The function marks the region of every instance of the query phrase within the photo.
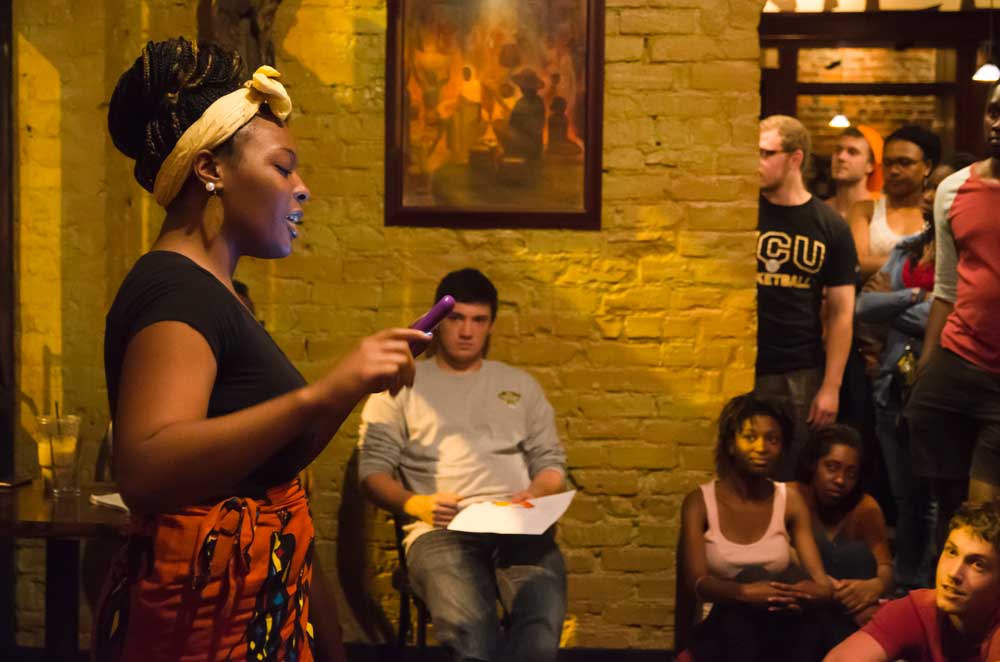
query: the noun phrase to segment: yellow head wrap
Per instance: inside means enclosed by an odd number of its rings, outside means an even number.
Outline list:
[[[155,180],[153,191],[157,203],[166,208],[178,194],[188,177],[196,154],[203,149],[211,150],[223,143],[256,115],[262,103],[267,103],[272,113],[281,120],[285,120],[292,110],[291,100],[282,84],[276,80],[281,74],[273,68],[265,65],[258,68],[250,81],[246,82],[243,87],[218,99],[207,108],[200,118],[187,128],[161,166]]]

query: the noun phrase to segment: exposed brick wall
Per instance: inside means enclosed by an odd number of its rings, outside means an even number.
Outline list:
[[[902,50],[883,48],[810,48],[798,50],[798,77],[800,82],[849,82],[853,83],[868,82],[874,83],[891,82],[925,83],[938,81],[938,50],[929,48],[913,48]],[[840,61],[840,66],[827,70],[829,64]]]
[[[950,110],[940,109],[941,101],[935,96],[850,96],[840,97],[818,96],[799,96],[796,115],[811,132],[815,153],[828,155],[832,154],[836,141],[842,130],[828,125],[830,120],[838,111],[846,114],[853,124],[864,124],[874,127],[884,138],[904,124],[911,123],[921,124],[941,135],[948,131],[953,131],[953,123]],[[941,118],[949,117],[947,125]]]
[[[885,48],[818,48],[800,50],[798,57],[798,78],[800,82],[848,82],[852,83],[903,82],[923,83],[954,79],[954,59],[936,49],[916,48],[901,51]],[[797,106],[797,116],[811,132],[815,153],[830,155],[841,130],[827,126],[834,113],[843,112],[853,124],[861,123],[875,127],[884,138],[904,123],[920,123],[943,135],[954,130],[944,122],[950,123],[953,112],[934,96],[799,96]],[[832,69],[826,69],[827,65],[838,60],[842,64]]]
[[[292,126],[298,141],[303,175],[314,193],[294,256],[278,262],[243,261],[237,274],[247,282],[271,333],[308,378],[315,378],[360,337],[388,325],[408,324],[429,305],[436,281],[450,269],[475,264],[495,280],[501,295],[501,310],[491,356],[524,367],[540,380],[555,407],[573,473],[582,491],[561,525],[560,538],[570,569],[568,646],[663,648],[672,645],[673,559],[681,498],[711,471],[712,422],[725,398],[751,387],[754,352],[753,246],[756,217],[756,136],[759,74],[756,26],[763,3],[758,0],[607,0],[603,228],[596,232],[384,228],[382,220],[382,179],[385,6],[381,0],[285,0],[279,9],[274,35],[277,58],[297,107]],[[19,372],[26,397],[74,402],[87,420],[89,445],[107,417],[101,359],[102,317],[125,270],[154,236],[161,215],[129,177],[127,164],[105,138],[103,102],[144,39],[194,33],[196,1],[152,0],[112,7],[16,0],[21,161],[18,292],[20,297]],[[361,505],[345,472],[358,434],[355,414],[316,462],[318,552],[329,574],[334,576],[339,541],[346,585],[369,584],[374,603],[391,612],[395,600],[387,576],[396,563],[386,518]],[[18,617],[19,641],[39,643],[38,552],[24,552]],[[29,206],[31,162],[59,150],[37,204]],[[31,302],[54,296],[59,282],[60,321],[32,317]],[[26,118],[46,118],[47,142],[28,134]],[[56,99],[31,93],[46,76],[59,81]],[[58,245],[31,235],[41,222],[64,239]],[[41,359],[43,346],[57,347],[62,362],[52,368]],[[364,636],[351,617],[343,613],[349,639]],[[30,378],[48,370],[62,380]]]

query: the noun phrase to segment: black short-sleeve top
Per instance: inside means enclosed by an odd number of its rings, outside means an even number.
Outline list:
[[[777,374],[823,366],[825,360],[822,323],[820,315],[824,288],[858,284],[859,274],[858,258],[849,226],[833,209],[813,196],[805,204],[789,206],[773,204],[761,195],[759,202],[757,265],[758,333],[757,374]]]
[[[127,347],[132,338],[144,328],[161,321],[175,321],[185,323],[203,336],[213,352],[217,365],[217,375],[210,397],[207,414],[209,418],[223,416],[274,398],[304,385],[306,381],[247,308],[212,274],[181,254],[167,251],[153,251],[142,256],[125,278],[106,317],[105,348],[105,371],[111,415],[116,413],[122,365]],[[296,439],[259,466],[238,486],[239,496],[260,496],[268,488],[292,479],[300,468],[295,457]]]

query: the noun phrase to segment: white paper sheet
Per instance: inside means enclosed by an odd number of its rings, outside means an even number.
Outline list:
[[[90,503],[100,506],[118,510],[128,513],[129,509],[122,499],[121,495],[116,492],[102,495],[95,494],[91,494],[89,498]]]
[[[572,490],[563,493],[531,499],[530,503],[533,507],[527,508],[520,504],[508,504],[492,501],[471,504],[460,511],[448,526],[449,530],[479,533],[524,534],[538,535],[543,533],[562,516],[570,504],[576,492]]]

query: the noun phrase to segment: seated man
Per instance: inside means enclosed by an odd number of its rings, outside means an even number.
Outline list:
[[[1000,499],[989,503],[963,505],[951,520],[949,534],[937,566],[936,588],[911,591],[906,597],[888,603],[878,611],[869,623],[834,649],[826,658],[826,662],[886,662],[903,658],[910,662],[977,661],[992,662],[1000,659]]]
[[[517,503],[564,490],[565,455],[557,436],[553,411],[536,381],[526,373],[497,361],[485,360],[498,303],[496,288],[482,273],[471,268],[447,274],[438,287],[435,300],[449,293],[457,300],[453,310],[437,329],[429,360],[418,361],[414,386],[392,397],[386,391],[370,397],[362,413],[359,474],[364,492],[381,508],[411,517],[404,543],[410,583],[430,611],[437,639],[451,650],[455,660],[495,660],[503,649],[517,661],[555,661],[566,607],[565,566],[551,529],[541,536],[481,534],[450,531],[446,527],[461,507],[473,502],[498,499]],[[498,596],[510,620],[506,639],[501,642],[496,604]]]

